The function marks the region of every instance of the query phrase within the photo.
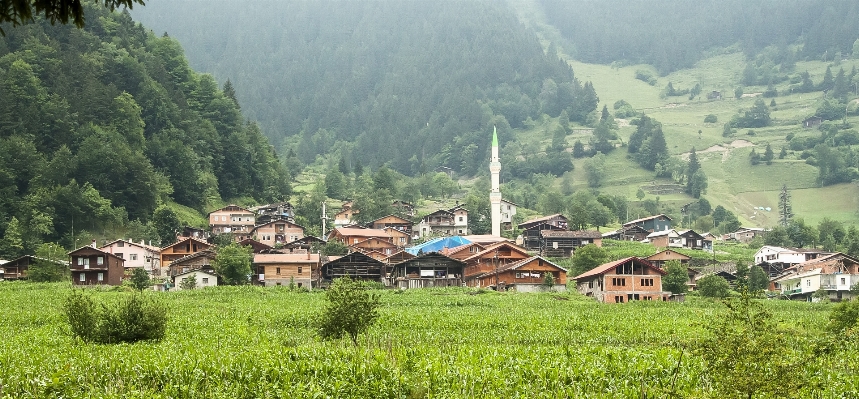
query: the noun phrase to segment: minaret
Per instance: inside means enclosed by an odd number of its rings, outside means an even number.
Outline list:
[[[502,195],[500,191],[500,175],[501,165],[500,161],[497,134],[497,130],[494,126],[492,144],[490,165],[491,179],[491,190],[490,194],[492,235],[496,237],[501,237],[501,205]]]

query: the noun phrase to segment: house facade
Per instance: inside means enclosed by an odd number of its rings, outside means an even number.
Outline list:
[[[667,262],[673,260],[679,261],[682,264],[688,264],[691,259],[691,257],[677,252],[670,249],[666,249],[655,254],[649,256],[643,259],[649,262],[653,265],[662,269],[664,269]]]
[[[751,228],[741,227],[741,228],[733,232],[727,234],[725,238],[738,241],[742,243],[748,243],[757,237],[761,237],[766,234],[766,230],[762,228]]]
[[[94,243],[93,246],[87,246],[68,253],[70,260],[69,266],[73,285],[121,285],[122,280],[124,273],[124,259],[113,254],[94,248]]]
[[[340,211],[334,215],[334,227],[340,227],[345,226],[353,224],[353,220],[355,215],[359,213],[359,211],[353,209],[353,201],[346,201],[342,206]]]
[[[670,292],[663,291],[661,279],[665,272],[642,259],[635,257],[631,257],[604,264],[575,277],[576,287],[581,294],[592,297],[603,303],[622,303],[637,300],[667,300],[670,296]]]
[[[375,238],[383,240],[392,241],[392,238],[389,234],[382,230],[361,228],[341,227],[336,227],[329,233],[328,240],[329,241],[335,240],[345,245],[349,246],[357,244],[370,238]]]
[[[277,219],[254,227],[251,233],[252,238],[261,243],[273,247],[296,241],[304,238],[304,227],[290,222],[284,219]]]
[[[831,254],[820,250],[813,249],[791,248],[786,248],[774,246],[769,246],[765,245],[760,248],[754,256],[755,264],[767,263],[772,264],[794,265],[812,260]]]
[[[501,218],[500,220],[502,229],[508,231],[513,229],[513,219],[517,212],[517,205],[510,201],[506,200],[502,198],[501,203]]]
[[[256,214],[252,211],[232,204],[209,213],[208,215],[209,221],[209,227],[213,234],[223,234],[227,233],[232,234],[236,237],[236,241],[240,241],[244,239],[249,238],[256,222]]]
[[[540,256],[535,256],[506,264],[498,268],[481,274],[472,280],[472,286],[485,287],[494,287],[498,289],[512,289],[519,292],[537,292],[549,290],[566,291],[567,275],[566,270]],[[553,285],[546,286],[546,274],[552,274]]]
[[[53,261],[41,258],[31,255],[25,255],[13,260],[0,264],[0,280],[6,280],[10,281],[17,280],[24,280],[28,278],[29,270],[30,266],[38,262],[53,262],[58,265],[68,267],[68,263],[63,261]]]
[[[552,223],[544,221],[537,224],[528,224],[521,232],[522,241],[521,242],[526,249],[533,251],[537,251],[540,249],[541,245],[543,231],[557,231],[559,232],[568,231],[566,228],[558,226]],[[519,226],[527,225],[525,224],[520,224]]]
[[[154,275],[163,275],[163,271],[173,262],[192,254],[205,250],[210,249],[212,245],[206,242],[191,237],[187,237],[175,243],[162,248],[161,249],[161,257],[162,273],[153,272]]]
[[[666,231],[672,228],[672,219],[666,215],[662,214],[652,216],[638,219],[627,222],[623,224],[623,229],[626,230],[634,226],[640,227],[641,229],[650,233],[661,231]]]
[[[386,279],[386,285],[402,289],[438,287],[460,286],[464,285],[463,275],[465,263],[438,253],[432,252],[409,259],[392,266],[390,274]]]
[[[477,286],[475,278],[482,274],[493,271],[505,265],[523,260],[532,257],[526,249],[509,242],[502,242],[491,245],[486,245],[482,251],[474,253],[462,260],[466,265],[464,272],[466,283],[470,286]]]
[[[593,244],[599,247],[602,247],[602,234],[597,231],[588,230],[570,231],[565,231],[541,230],[539,250],[541,256],[556,257],[570,257],[576,249],[589,244]]]
[[[852,299],[855,295],[851,294],[850,288],[859,282],[859,260],[841,253],[836,253],[813,260],[801,263],[791,267],[774,281],[775,288],[790,299],[813,300],[815,292],[821,290],[826,293],[830,300],[839,301]]]
[[[337,278],[343,277],[347,277],[360,280],[382,282],[387,273],[387,265],[379,260],[373,258],[360,252],[353,252],[343,256],[332,260],[322,265],[321,270],[320,277],[323,284],[329,283]]]
[[[127,269],[142,268],[148,272],[159,271],[161,266],[160,261],[160,248],[145,244],[142,240],[139,244],[130,239],[126,240],[119,239],[100,247],[101,250],[115,255],[125,260],[124,267]]]
[[[280,202],[276,203],[268,204],[249,208],[249,210],[255,213],[256,217],[255,224],[265,224],[273,221],[284,220],[294,224],[295,211],[293,205],[288,202]]]
[[[173,284],[170,290],[182,290],[182,282],[186,279],[195,279],[195,289],[199,289],[209,287],[213,287],[218,285],[218,275],[209,270],[201,270],[191,270],[178,274],[173,277]]]
[[[455,208],[455,211],[445,210],[438,210],[424,217],[418,225],[418,233],[420,237],[435,236],[442,236],[463,235],[467,234],[467,211],[463,208]]]
[[[677,231],[677,233],[680,237],[680,245],[684,248],[696,250],[702,250],[711,251],[713,250],[712,241],[705,238],[701,235],[690,229],[691,230],[685,230]]]
[[[172,277],[192,271],[199,270],[214,273],[213,261],[216,255],[214,251],[210,249],[206,249],[186,256],[178,259],[170,263],[166,268],[168,276]]]
[[[298,287],[311,288],[318,274],[320,266],[320,254],[315,254],[307,253],[305,254],[256,254],[253,260],[254,272],[253,280],[255,284],[267,286],[287,286],[291,283]]]

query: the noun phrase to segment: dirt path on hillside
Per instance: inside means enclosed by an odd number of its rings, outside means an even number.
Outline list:
[[[747,147],[754,146],[754,143],[741,139],[737,139],[739,140],[735,140],[729,144],[720,144],[714,145],[706,149],[699,151],[695,151],[699,154],[708,153],[722,153],[721,161],[722,163],[726,162],[730,152],[734,149]],[[690,153],[680,153],[680,158],[686,161],[688,161]]]

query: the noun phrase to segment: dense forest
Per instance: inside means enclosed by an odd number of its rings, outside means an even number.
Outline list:
[[[135,17],[159,32],[166,30],[184,44],[194,64],[234,83],[240,100],[249,114],[262,122],[263,129],[278,146],[286,145],[305,163],[313,162],[318,154],[336,154],[354,163],[376,167],[383,163],[402,173],[415,176],[443,165],[468,176],[476,174],[488,161],[492,126],[496,124],[502,144],[512,138],[511,128],[519,128],[529,119],[545,114],[557,118],[565,110],[572,122],[584,122],[599,103],[592,85],[578,81],[569,66],[554,54],[545,54],[534,33],[521,24],[507,3],[494,1],[447,1],[433,2],[220,2],[217,8],[199,7],[199,2],[183,1],[150,4],[134,12]]]
[[[710,0],[696,1],[676,0],[658,1],[636,0],[591,0],[579,1],[555,0],[539,0],[550,23],[559,29],[566,41],[564,48],[580,61],[607,64],[615,62],[652,64],[662,74],[689,67],[706,56],[707,51],[737,45],[748,55],[754,55],[769,46],[783,49],[793,45],[799,45],[798,57],[832,59],[838,55],[851,53],[859,26],[859,3],[848,0]]]
[[[159,206],[173,202],[201,211],[225,199],[252,198],[260,202],[283,198],[290,193],[288,174],[258,126],[243,118],[231,84],[221,89],[212,76],[192,72],[178,42],[169,37],[156,37],[130,18],[129,13],[110,13],[99,7],[86,6],[86,29],[40,21],[20,27],[3,26],[6,36],[0,36],[0,155],[0,235],[3,239],[0,255],[9,256],[30,252],[42,242],[59,242],[70,248],[76,244],[72,237],[87,239],[87,231],[151,230],[150,220]]]

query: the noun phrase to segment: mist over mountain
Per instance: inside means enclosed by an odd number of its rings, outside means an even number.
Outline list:
[[[414,175],[441,165],[472,176],[487,159],[492,125],[497,125],[502,143],[511,139],[510,128],[520,128],[527,119],[546,114],[555,118],[565,109],[573,121],[583,122],[598,103],[593,88],[578,81],[569,66],[553,54],[545,54],[534,33],[520,23],[508,3],[493,1],[344,2],[338,1],[293,2],[218,2],[216,7],[202,7],[195,1],[150,2],[133,15],[159,34],[164,31],[182,43],[196,68],[213,73],[221,82],[230,78],[247,115],[260,121],[264,130],[276,145],[294,149],[303,162],[312,162],[318,154],[334,153],[375,167],[385,162],[400,172]]]

